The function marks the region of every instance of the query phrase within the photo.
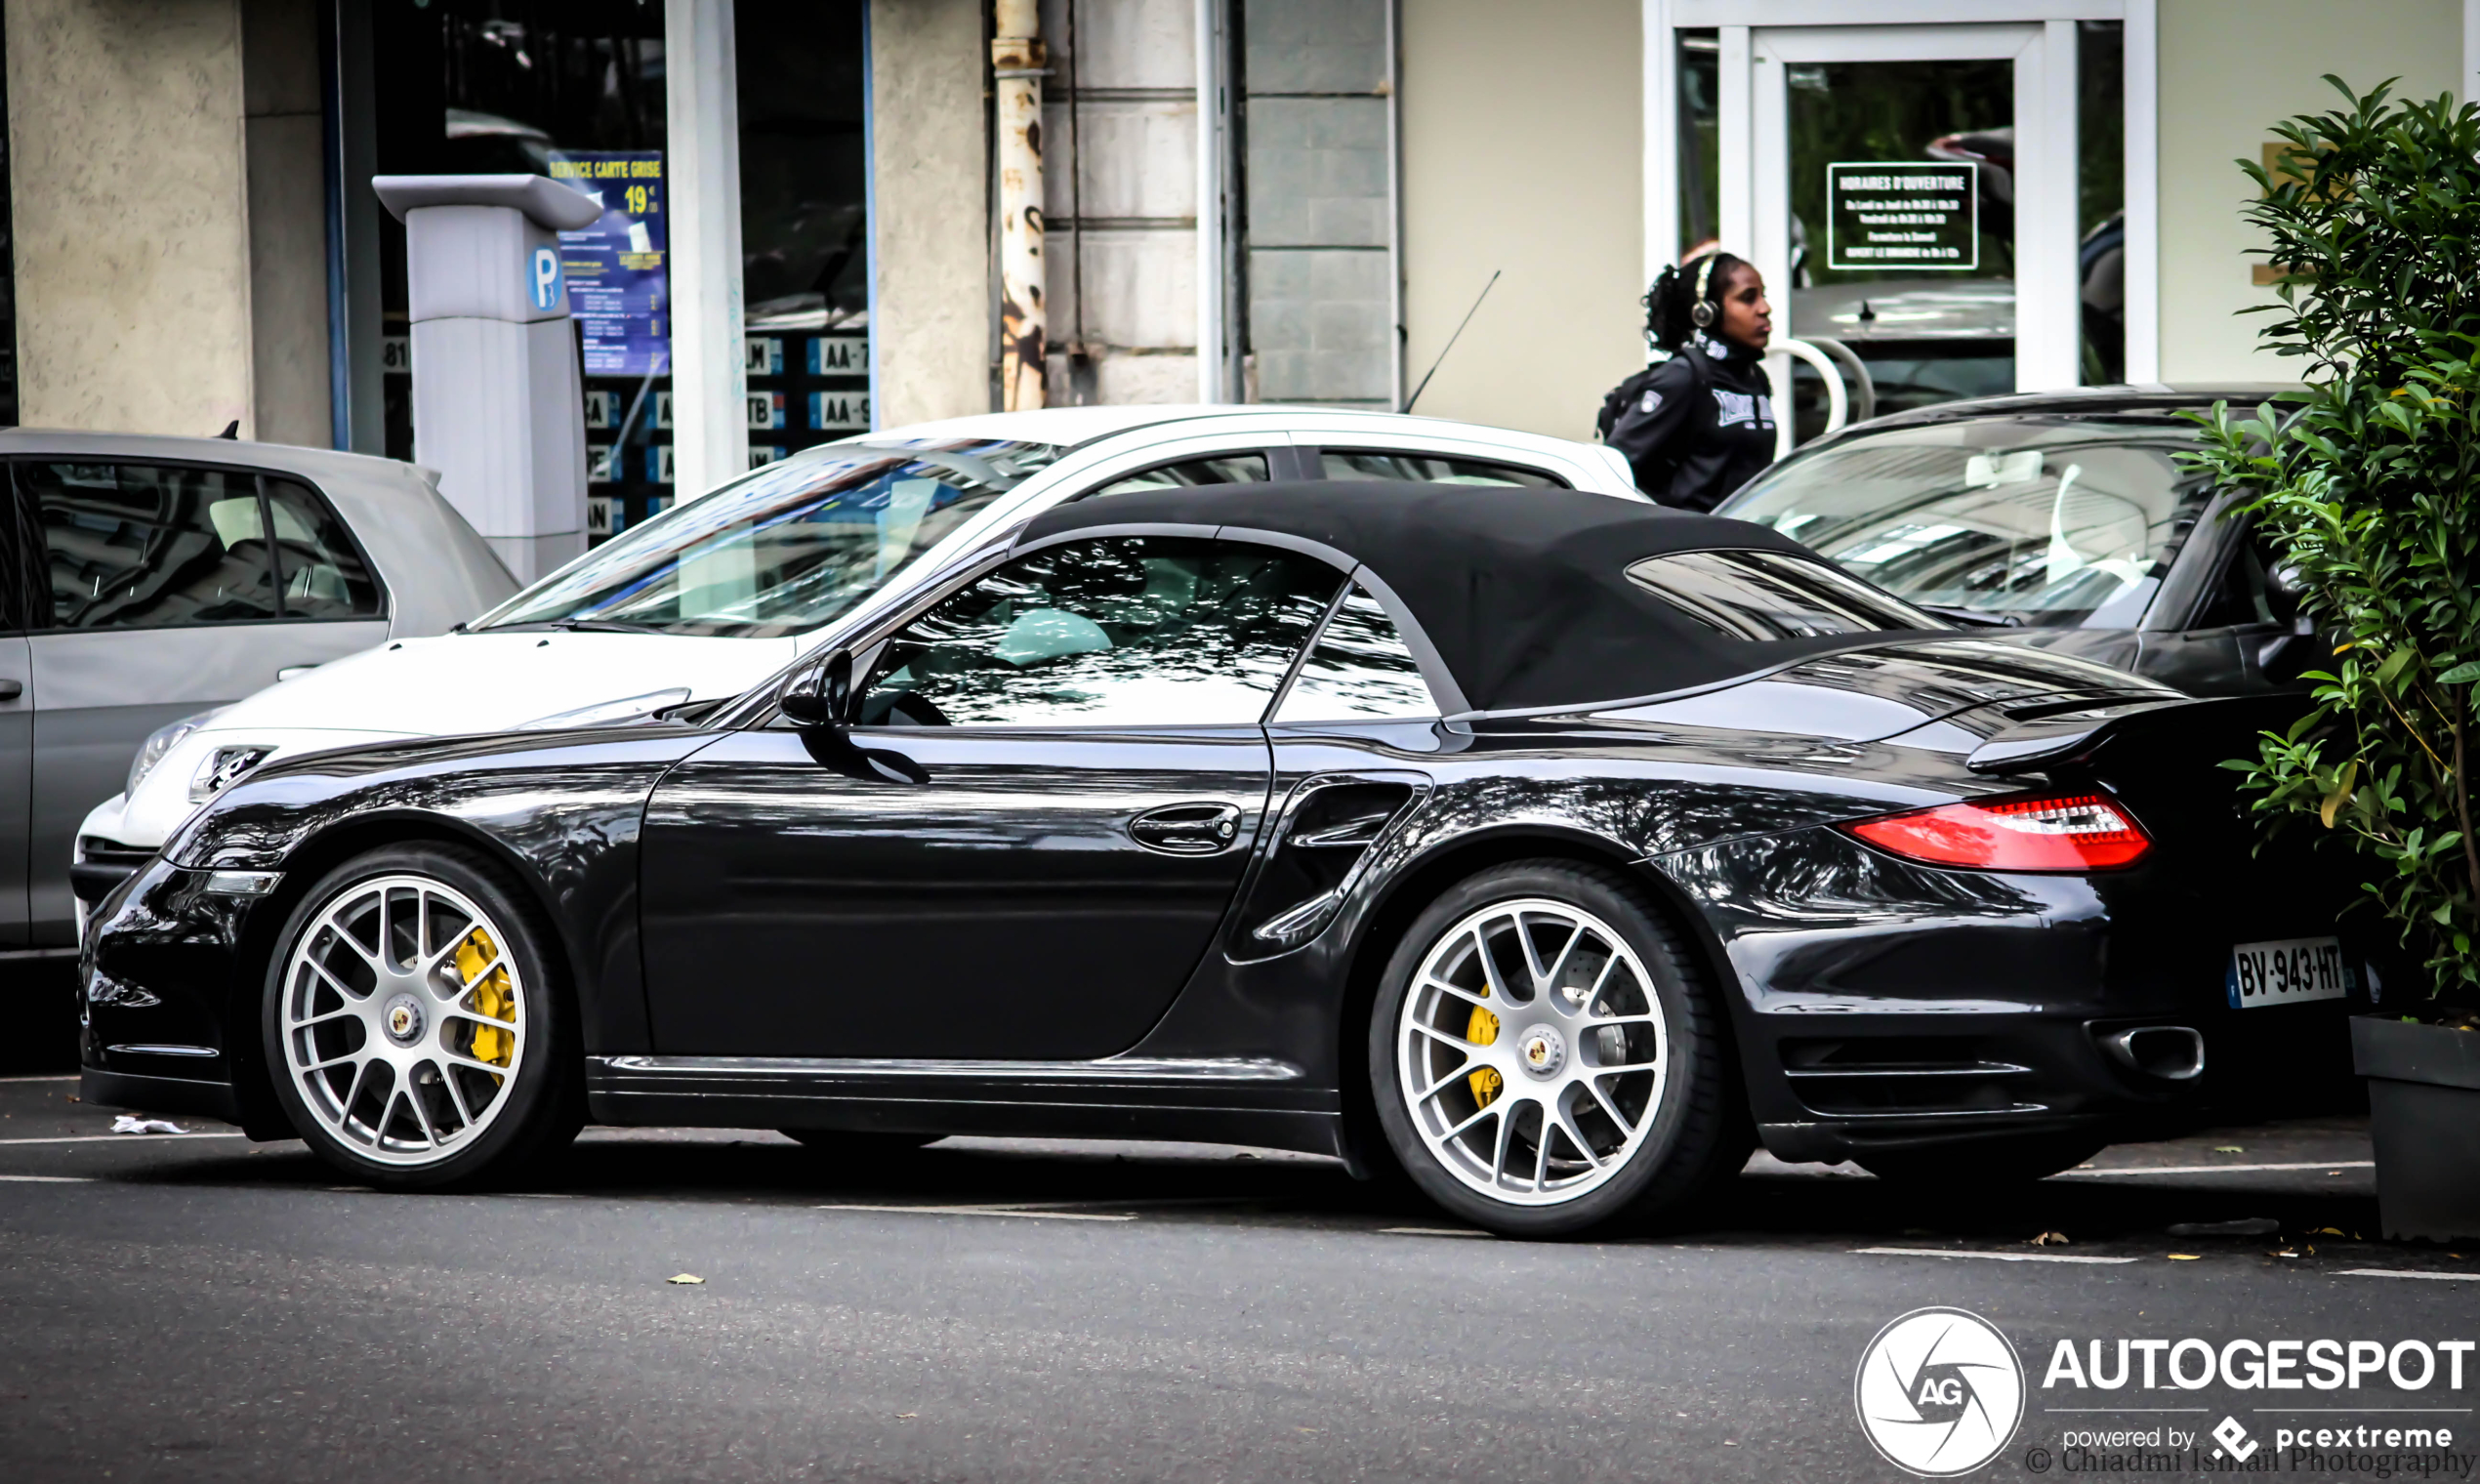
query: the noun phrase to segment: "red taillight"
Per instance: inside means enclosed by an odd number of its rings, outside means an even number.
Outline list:
[[[2003,872],[2075,872],[2130,866],[2149,850],[2151,843],[2135,820],[2110,799],[2097,793],[1959,804],[1888,816],[1844,826],[1850,833],[1891,853],[1928,863]]]

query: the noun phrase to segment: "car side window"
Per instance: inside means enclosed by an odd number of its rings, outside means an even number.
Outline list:
[[[383,610],[379,586],[344,525],[316,493],[301,482],[270,477],[266,482],[283,616],[288,618],[336,619],[381,617]]]
[[[269,620],[279,617],[277,593],[256,475],[246,472],[121,464],[42,461],[18,466],[33,520],[41,532],[49,574],[50,611],[35,616],[55,629],[151,628]]]
[[[1537,469],[1476,460],[1387,451],[1326,448],[1319,451],[1323,476],[1329,480],[1385,481],[1413,481],[1505,486],[1570,487],[1562,479]]]
[[[1157,537],[1120,537],[1065,543],[1012,561],[947,598],[889,640],[872,671],[859,714],[860,725],[1105,725],[1247,724],[1258,721],[1343,578],[1330,566],[1306,556],[1248,543]]]
[[[1094,498],[1150,490],[1220,484],[1266,482],[1269,478],[1268,460],[1261,451],[1202,457],[1161,465],[1117,479],[1076,498]]]
[[[1273,719],[1277,723],[1361,720],[1435,718],[1440,713],[1412,652],[1390,616],[1366,591],[1355,585],[1327,624]]]

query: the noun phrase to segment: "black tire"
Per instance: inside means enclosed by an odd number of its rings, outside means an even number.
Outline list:
[[[1731,1072],[1722,1010],[1691,942],[1647,892],[1615,870],[1561,860],[1532,860],[1492,868],[1451,887],[1419,916],[1397,945],[1376,997],[1367,1040],[1370,1085],[1388,1148],[1420,1191],[1449,1214],[1501,1234],[1533,1238],[1566,1238],[1625,1219],[1636,1221],[1674,1217],[1693,1209],[1738,1173],[1751,1148],[1748,1117]],[[1397,1052],[1405,1005],[1425,961],[1452,930],[1492,905],[1536,897],[1581,910],[1614,931],[1641,966],[1663,1020],[1661,1092],[1638,1115],[1644,1131],[1618,1170],[1576,1197],[1552,1205],[1521,1205],[1495,1198],[1447,1169],[1415,1126]]]
[[[300,1136],[328,1163],[356,1180],[391,1189],[451,1189],[500,1185],[529,1177],[572,1140],[585,1122],[582,1052],[573,997],[556,935],[533,902],[493,863],[476,851],[451,845],[424,844],[376,848],[325,873],[294,906],[267,967],[261,997],[262,1046],[279,1105]],[[491,1095],[488,1116],[475,1108],[478,1132],[425,1163],[407,1164],[373,1158],[310,1110],[304,1081],[288,1065],[284,1024],[288,970],[304,938],[329,907],[388,876],[428,879],[458,892],[485,915],[501,952],[515,969],[519,1006],[511,1022],[524,1025],[510,1072],[502,1082],[475,1085]],[[433,1009],[425,1030],[453,1021]],[[391,1110],[383,1107],[376,1117],[386,1124]],[[452,1076],[438,1062],[432,1072]]]
[[[1981,1139],[1942,1146],[1926,1146],[1855,1155],[1855,1162],[1881,1180],[1917,1187],[1944,1187],[1959,1191],[1985,1190],[1992,1186],[2027,1185],[2082,1164],[2108,1146],[2108,1139],[2087,1134],[2046,1134]]]

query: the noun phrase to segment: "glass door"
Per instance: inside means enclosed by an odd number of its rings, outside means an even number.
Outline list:
[[[1748,242],[1776,305],[1776,334],[1816,345],[1866,367],[1878,414],[1957,398],[2074,386],[2079,380],[2074,24],[1984,24],[1724,28],[1719,38],[1723,242]],[[1778,351],[1768,362],[1779,394],[1798,405],[1792,357]],[[1796,438],[1796,418],[1781,419],[1785,452]]]

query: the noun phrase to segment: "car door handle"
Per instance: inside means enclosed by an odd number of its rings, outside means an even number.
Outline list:
[[[24,682],[16,679],[0,679],[0,701],[13,701],[21,697],[24,691]]]
[[[1232,804],[1191,803],[1165,806],[1144,812],[1130,822],[1127,833],[1141,845],[1168,853],[1193,855],[1216,853],[1229,846],[1235,841],[1241,810]]]

